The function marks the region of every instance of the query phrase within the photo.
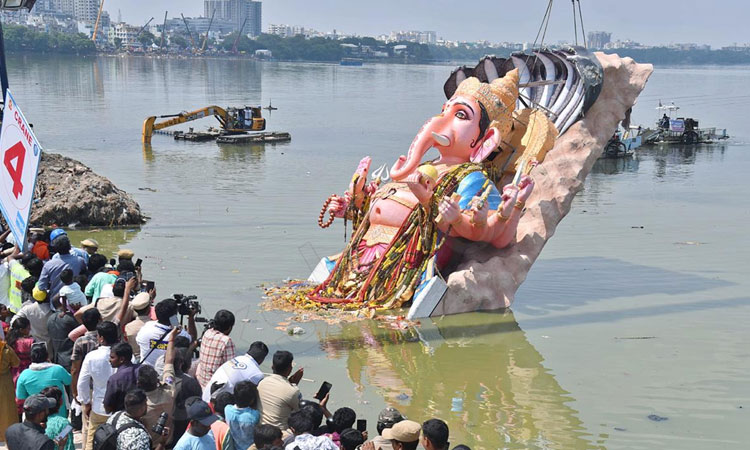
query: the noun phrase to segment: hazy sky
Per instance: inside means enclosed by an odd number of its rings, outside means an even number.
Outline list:
[[[547,0],[468,0],[265,0],[263,4],[263,30],[270,22],[305,26],[321,31],[336,29],[342,32],[374,36],[396,30],[435,30],[440,37],[452,40],[533,41],[547,4]],[[697,1],[693,0],[581,0],[586,31],[604,30],[613,32],[613,39],[630,39],[646,44],[687,42],[708,43],[715,47],[750,41],[750,35],[747,31],[747,20],[750,15],[750,3],[744,0]],[[203,0],[105,0],[105,8],[115,20],[119,8],[125,21],[136,24],[143,23],[153,16],[161,22],[165,10],[169,10],[169,17],[179,17],[180,11],[189,17],[203,14]],[[573,40],[572,6],[569,0],[555,0],[546,41]]]

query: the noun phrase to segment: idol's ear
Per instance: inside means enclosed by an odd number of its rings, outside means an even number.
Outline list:
[[[497,149],[501,141],[501,135],[496,127],[489,127],[486,132],[483,143],[471,152],[470,158],[471,162],[480,163],[486,159],[493,151]]]

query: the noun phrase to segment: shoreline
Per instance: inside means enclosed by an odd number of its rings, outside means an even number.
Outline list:
[[[263,63],[291,63],[340,65],[340,60],[279,59],[267,59],[250,56],[227,54],[205,54],[201,55],[184,53],[168,53],[120,52],[98,51],[90,54],[72,53],[60,53],[40,51],[26,51],[8,50],[7,54],[13,56],[41,55],[48,56],[73,56],[82,58],[99,57],[111,57],[120,58],[129,57],[159,59],[188,60],[239,60]],[[687,67],[700,68],[722,67],[741,68],[750,68],[750,54],[742,60],[734,63],[719,63],[712,61],[698,61],[687,59],[680,62],[660,63],[657,58],[652,59],[648,58],[636,57],[623,49],[606,50],[592,49],[591,51],[603,52],[607,54],[616,54],[621,57],[631,57],[644,63],[648,63],[661,68],[683,68]],[[440,66],[460,66],[466,64],[475,64],[477,59],[470,56],[464,59],[446,60],[431,60],[409,61],[401,59],[363,59],[363,65]],[[744,53],[737,54],[745,56]]]

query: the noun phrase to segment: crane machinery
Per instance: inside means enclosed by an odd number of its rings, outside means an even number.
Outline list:
[[[222,135],[244,134],[250,131],[265,131],[266,122],[261,113],[261,107],[250,107],[246,106],[241,108],[232,107],[226,108],[212,105],[196,110],[177,114],[148,117],[143,123],[142,142],[146,144],[150,143],[154,131],[207,117],[213,116],[219,121]],[[156,122],[157,118],[167,120]]]
[[[186,28],[188,34],[192,45],[193,51],[194,53],[197,49],[197,47],[191,31],[187,21],[184,16],[181,12],[181,16]]]
[[[99,25],[103,9],[104,1],[105,0],[101,0],[98,12],[97,18],[95,23],[93,32],[92,36],[92,40],[95,44],[96,42],[97,32]]]
[[[237,47],[246,23],[248,18],[248,16],[246,16],[244,20],[236,38],[234,41],[232,48],[232,52],[233,54],[237,54],[238,53],[238,49]]]
[[[205,50],[209,36],[209,35],[214,18],[216,10],[214,7],[211,17],[202,45],[200,49],[200,53],[203,53]]]
[[[168,11],[165,11],[164,22],[162,29],[161,34],[160,51],[164,49],[164,39],[166,34],[167,26],[167,19]]]

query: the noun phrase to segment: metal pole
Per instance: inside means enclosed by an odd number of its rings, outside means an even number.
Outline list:
[[[3,33],[2,24],[2,20],[0,20],[0,84],[2,88],[2,92],[0,96],[4,99],[5,94],[9,86],[7,71],[7,66],[6,62],[5,53]],[[0,114],[1,117],[1,111]]]

